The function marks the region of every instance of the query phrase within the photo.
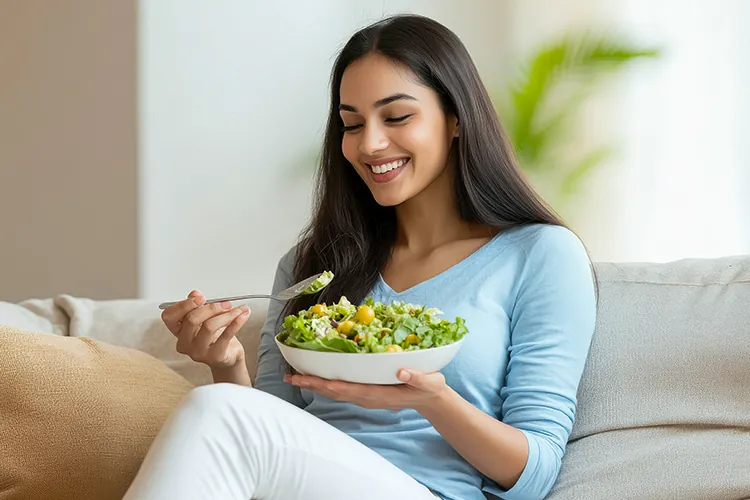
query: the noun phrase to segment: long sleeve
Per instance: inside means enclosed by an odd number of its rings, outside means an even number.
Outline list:
[[[589,259],[581,242],[573,233],[562,227],[550,226],[538,233],[538,240],[525,251],[526,262],[520,272],[516,300],[511,313],[510,353],[505,386],[502,390],[502,421],[524,432],[528,442],[529,454],[525,469],[516,484],[507,492],[493,484],[487,491],[507,500],[542,499],[550,491],[558,476],[567,441],[573,426],[577,400],[576,396],[595,326],[596,300]]]
[[[257,374],[253,386],[262,391],[269,393],[298,406],[304,406],[298,389],[283,381],[285,370],[285,361],[275,341],[275,336],[279,322],[285,303],[271,300],[269,304],[265,323],[261,331],[260,345],[258,351],[258,359]],[[279,260],[271,293],[276,293],[287,288],[292,285],[292,275],[294,263],[294,249],[292,249]]]

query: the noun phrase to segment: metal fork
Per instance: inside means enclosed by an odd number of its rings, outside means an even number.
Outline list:
[[[295,284],[288,288],[274,295],[270,294],[255,294],[207,299],[205,304],[228,301],[234,301],[252,299],[268,299],[280,301],[286,301],[304,294],[306,288],[324,273],[319,273]],[[166,302],[159,305],[159,309],[165,309],[177,303],[178,301]]]

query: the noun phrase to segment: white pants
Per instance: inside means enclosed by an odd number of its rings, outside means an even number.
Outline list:
[[[213,384],[195,389],[187,395],[159,432],[124,500],[210,499],[235,500],[293,500],[297,499],[326,500],[401,500],[435,500],[435,496],[425,487],[373,451],[314,416],[273,396],[254,389],[233,384]]]

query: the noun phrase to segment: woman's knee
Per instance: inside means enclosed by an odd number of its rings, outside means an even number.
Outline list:
[[[181,409],[198,411],[202,414],[207,414],[215,413],[222,414],[226,409],[233,408],[237,408],[248,404],[251,400],[256,399],[257,390],[247,387],[229,383],[217,383],[197,387],[193,389],[185,396],[180,405]]]
[[[220,383],[197,387],[187,394],[175,412],[178,419],[183,418],[200,424],[202,429],[210,429],[213,434],[221,433],[221,430],[233,429],[251,442],[244,443],[251,447],[265,446],[265,437],[276,433],[279,426],[280,405],[286,404],[276,397],[253,388],[227,383]]]
[[[288,418],[301,410],[269,394],[249,387],[228,383],[217,383],[198,387],[190,391],[185,397],[176,410],[179,415],[189,415],[191,419],[195,419],[204,423],[212,422],[213,426],[228,426],[241,425],[243,429],[260,428],[266,429],[275,428],[285,414]]]

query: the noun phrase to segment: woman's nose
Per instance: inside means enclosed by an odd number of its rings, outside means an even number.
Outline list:
[[[376,125],[367,125],[364,126],[359,147],[361,153],[365,155],[372,155],[387,148],[389,144],[389,139],[382,129],[382,128]]]

